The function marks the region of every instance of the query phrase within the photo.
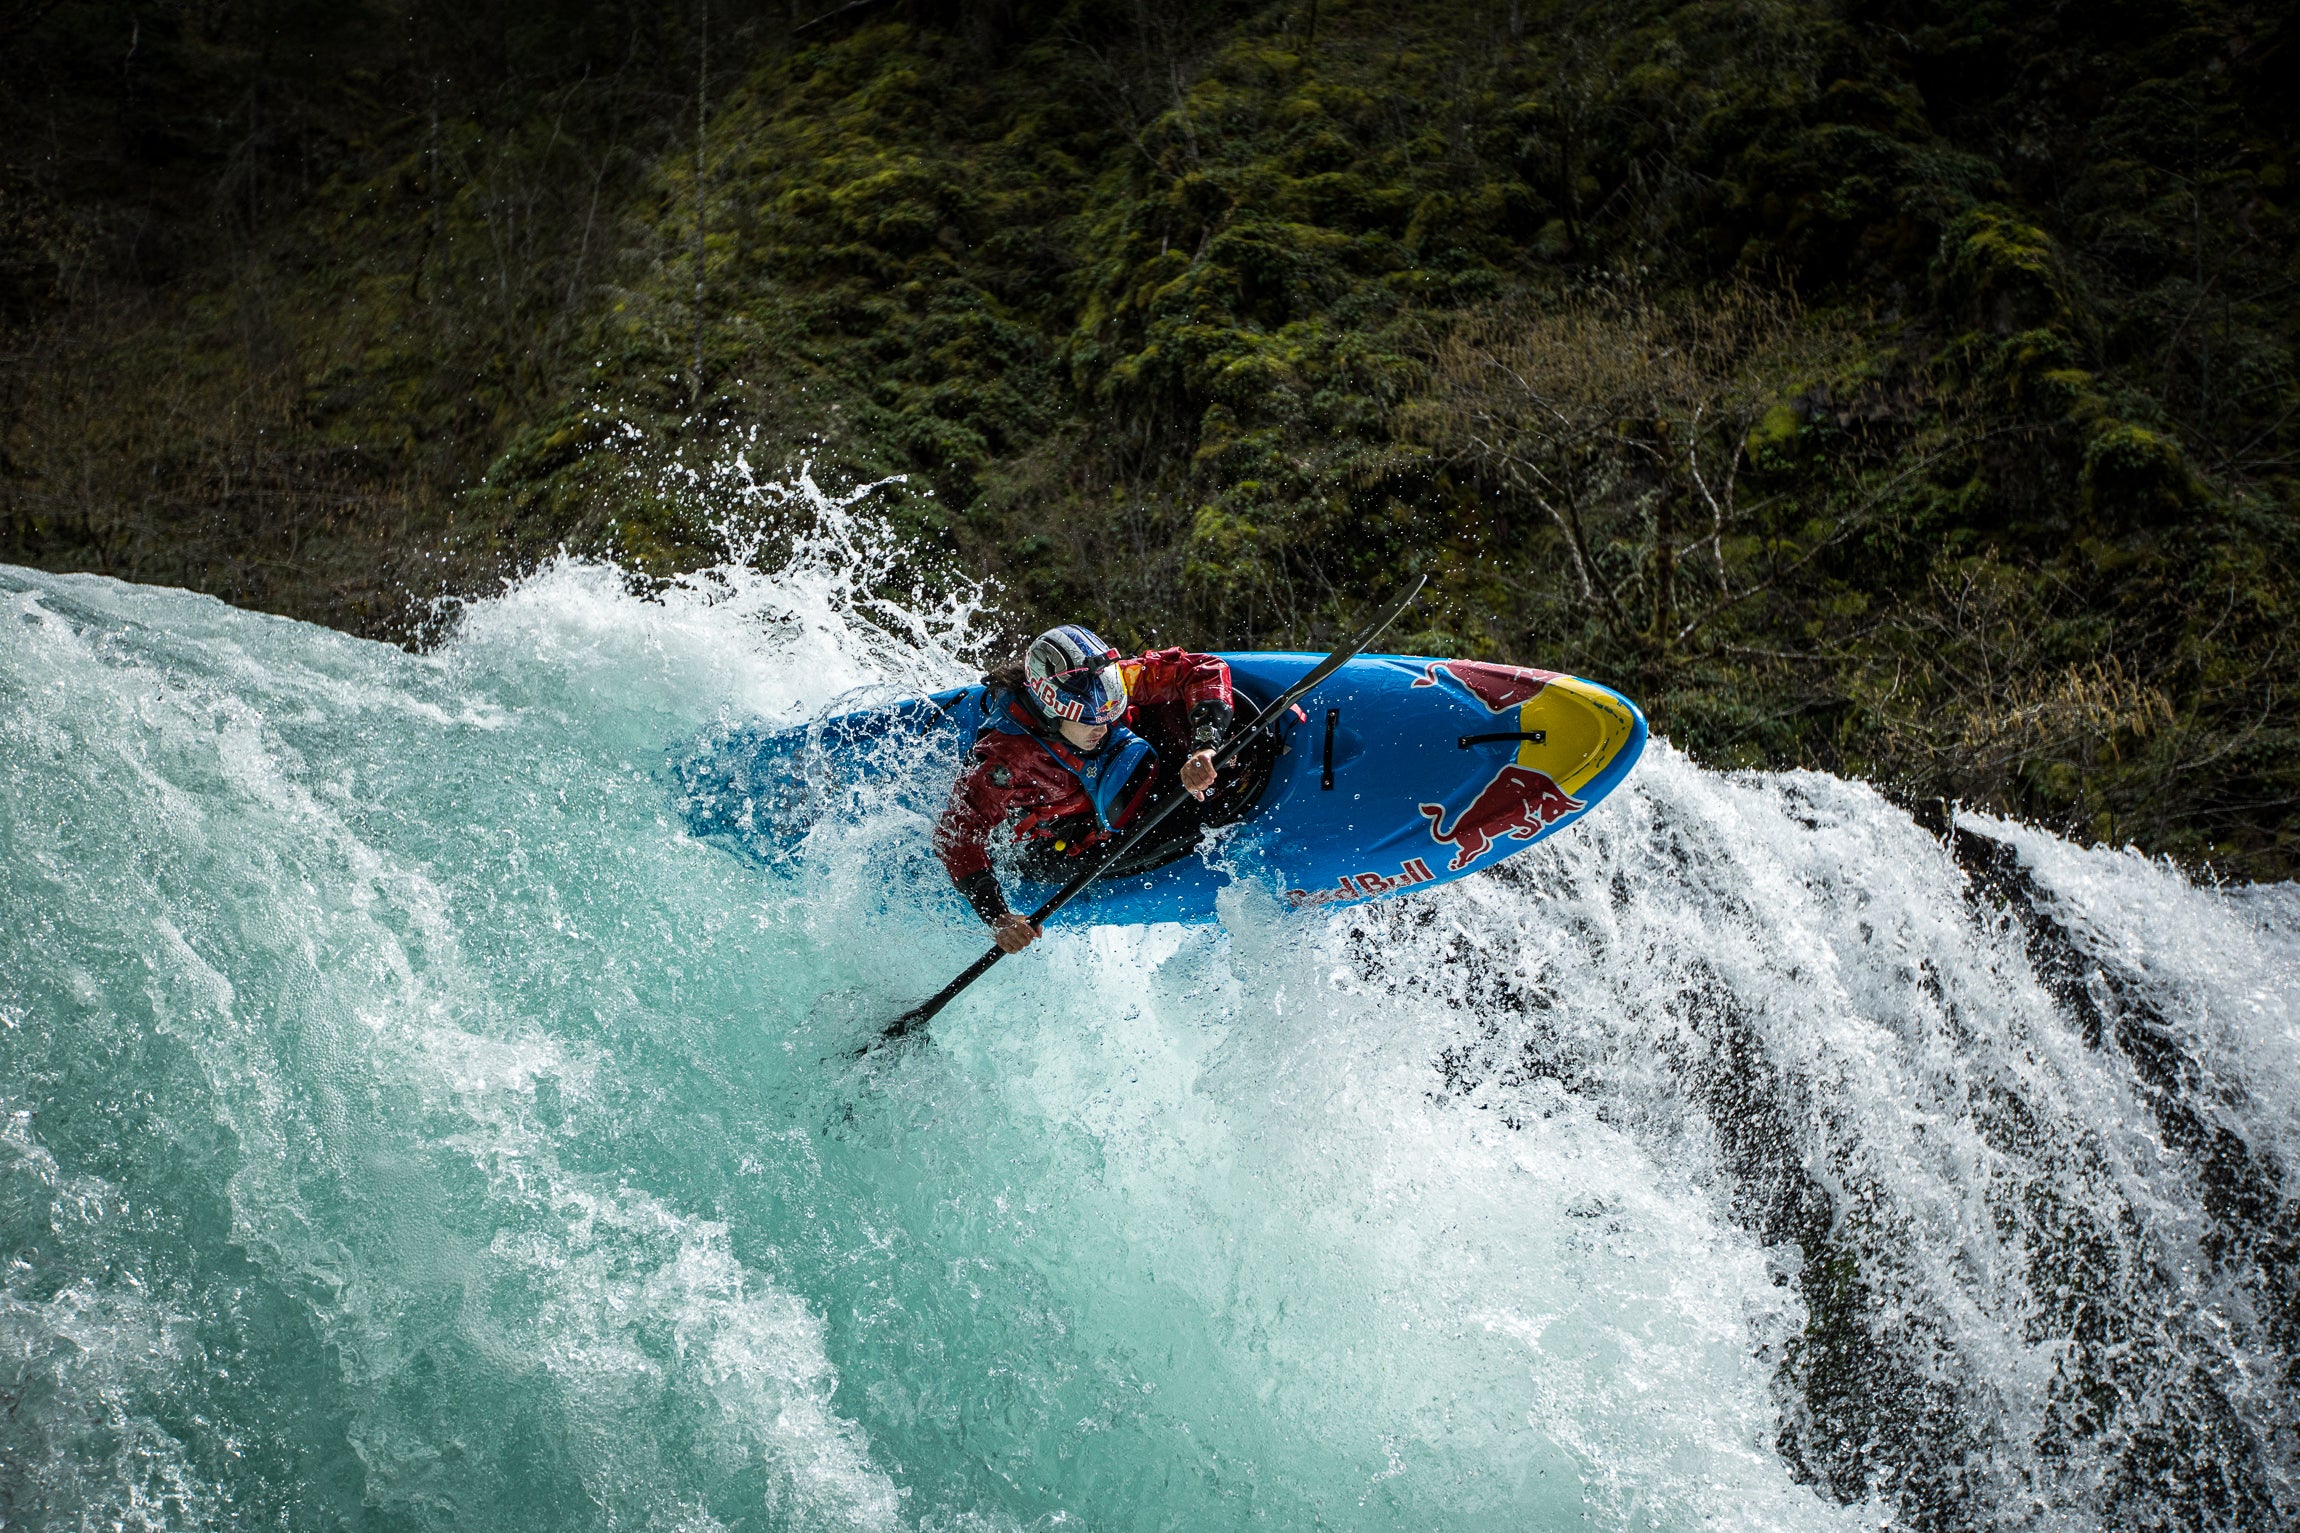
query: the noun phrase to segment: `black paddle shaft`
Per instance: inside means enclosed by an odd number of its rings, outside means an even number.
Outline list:
[[[1217,768],[1229,763],[1255,733],[1333,674],[1387,629],[1419,594],[1428,577],[1419,575],[1380,619],[1361,632],[1346,647],[1333,652],[1254,716],[1244,728],[1236,731],[1215,758]],[[1183,801],[1180,793],[1169,797],[1092,866],[1074,876],[1028,917],[1035,927],[1042,924],[1146,838]],[[995,945],[935,995],[894,1020],[883,1033],[884,1040],[899,1039],[927,1023],[953,999],[1007,955]]]

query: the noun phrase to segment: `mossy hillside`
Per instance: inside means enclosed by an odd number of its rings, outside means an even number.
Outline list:
[[[1016,515],[1043,523],[1094,522],[1148,495],[1184,537],[1176,565],[1212,594],[1256,593],[1279,623],[1308,613],[1290,551],[1328,543],[1334,526],[1395,526],[1417,546],[1450,540],[1462,522],[1391,429],[1434,328],[1467,306],[1580,278],[1599,232],[1628,255],[1657,250],[1708,212],[1720,166],[1748,183],[1785,164],[1793,185],[1730,197],[1703,250],[1670,257],[1678,281],[1762,249],[1865,249],[1860,237],[1822,238],[1869,194],[1862,183],[1815,185],[1833,139],[1851,131],[1805,75],[1780,76],[1767,65],[1826,25],[1790,8],[1748,22],[1715,8],[1658,9],[1639,26],[1614,25],[1596,58],[1579,32],[1560,42],[1522,19],[1514,39],[1492,18],[1404,7],[1327,8],[1312,40],[1283,12],[1231,31],[1167,91],[1120,78],[1159,60],[1109,61],[1074,15],[988,82],[952,60],[958,41],[885,25],[773,64],[720,120],[705,193],[709,288],[744,297],[728,312],[706,305],[708,369],[725,389],[801,365],[817,415],[869,421],[844,435],[869,463],[928,475],[972,554],[1012,573],[1046,538],[1027,526],[996,543],[977,534]],[[653,300],[630,305],[624,343],[654,334],[653,375],[680,377],[694,201],[686,163],[670,161],[662,185]],[[1670,138],[1696,140],[1704,157],[1670,185],[1630,186],[1640,154]],[[1049,344],[1065,369],[1054,421],[1009,386]],[[1053,441],[1085,500],[1069,508],[1041,465],[990,444]],[[1087,103],[1127,97],[1144,96],[1137,119],[1112,126]],[[984,504],[983,464],[1004,458],[1010,487]],[[1593,125],[1619,119],[1639,130],[1618,145]],[[1879,109],[1840,90],[1831,99],[1867,120]],[[1798,141],[1798,117],[1812,117],[1819,147]],[[1371,566],[1395,563],[1396,547],[1369,548]],[[1569,142],[1559,151],[1540,137],[1556,121]],[[1687,38],[1721,62],[1694,68]]]
[[[1917,790],[1965,793],[2163,845],[2167,800],[2201,739],[2221,739],[2217,710],[2265,682],[2263,630],[2225,622],[2192,641],[2213,651],[2214,691],[2195,662],[2175,661],[2222,517],[2160,400],[2117,375],[2118,316],[1991,160],[1946,140],[1873,43],[1814,9],[1657,7],[1600,20],[1550,13],[1511,36],[1500,11],[1327,8],[1311,39],[1293,12],[1249,17],[1203,45],[1187,77],[1124,80],[1079,11],[990,74],[956,37],[893,24],[785,60],[754,78],[723,127],[704,202],[712,226],[708,282],[765,300],[723,316],[706,309],[712,370],[754,378],[797,357],[812,405],[784,416],[827,431],[858,472],[909,471],[935,492],[916,522],[998,577],[1032,617],[1077,612],[1126,636],[1218,632],[1232,642],[1299,642],[1412,562],[1433,569],[1447,598],[1415,641],[1434,648],[1536,657],[1616,676],[1679,738],[1716,759],[1864,768]],[[1752,594],[1677,643],[1660,622],[1607,622],[1555,588],[1570,559],[1544,521],[1487,474],[1433,450],[1402,425],[1429,392],[1431,355],[1464,320],[1627,281],[1653,293],[1696,293],[1751,271],[1821,301],[1809,313],[1851,339],[1777,387],[1745,445],[1750,517],[1712,547],[1725,579]],[[1996,626],[1934,646],[1940,607],[1976,569],[2016,571]],[[1632,487],[1609,558],[1628,587],[1651,587],[1658,482]],[[677,315],[679,177],[664,183],[658,312]],[[2140,703],[2118,709],[2070,676],[2105,662],[2155,678]],[[2152,724],[2169,667],[2189,663],[2194,708],[2182,729]],[[2177,839],[2183,851],[2225,855],[2245,840],[2201,831]],[[1115,124],[1083,103],[1103,97],[1133,109]]]
[[[1126,639],[1314,643],[1413,564],[1439,591],[1404,643],[1581,668],[1633,689],[1676,740],[1721,763],[1827,765],[2251,869],[2286,865],[2292,726],[2277,677],[2292,568],[2289,108],[2274,90],[2290,24],[2217,5],[2026,13],[1949,3],[1854,15],[1815,5],[1431,6],[1307,5],[887,7],[792,33],[784,16],[720,12],[698,103],[696,35],[656,20],[621,34],[625,74],[567,72],[478,100],[388,59],[363,91],[401,103],[343,132],[333,171],[179,313],[242,319],[152,321],[167,343],[261,358],[299,407],[268,433],[358,455],[375,496],[427,497],[399,526],[453,582],[574,545],[661,573],[725,552],[689,497],[664,494],[660,463],[808,458],[832,477],[910,476],[885,502],[930,574],[954,565],[997,578],[1018,625],[1075,615]],[[241,593],[308,611],[335,555]],[[1499,383],[1506,358],[1537,365],[1547,396]]]

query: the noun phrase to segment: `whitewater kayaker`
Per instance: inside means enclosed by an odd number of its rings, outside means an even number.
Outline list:
[[[1218,657],[1171,648],[1122,659],[1119,652],[1083,626],[1065,625],[1037,636],[1020,660],[986,674],[985,723],[936,827],[935,849],[954,882],[1008,953],[1018,952],[1043,932],[1007,905],[991,862],[994,838],[1011,841],[1017,870],[1029,878],[1059,882],[1082,866],[1077,862],[1118,835],[1172,781],[1202,801],[1218,781],[1213,755],[1234,720],[1229,667]],[[1181,759],[1168,777],[1160,749]]]

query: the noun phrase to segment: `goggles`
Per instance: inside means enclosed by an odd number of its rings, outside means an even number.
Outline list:
[[[1128,702],[1123,676],[1118,666],[1107,662],[1064,671],[1034,680],[1030,688],[1041,707],[1050,717],[1092,725],[1109,724],[1125,712]]]

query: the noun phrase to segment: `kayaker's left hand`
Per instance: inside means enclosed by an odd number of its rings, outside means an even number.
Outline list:
[[[1196,798],[1204,800],[1214,785],[1217,775],[1212,753],[1210,749],[1197,751],[1185,760],[1180,769],[1181,785]]]

